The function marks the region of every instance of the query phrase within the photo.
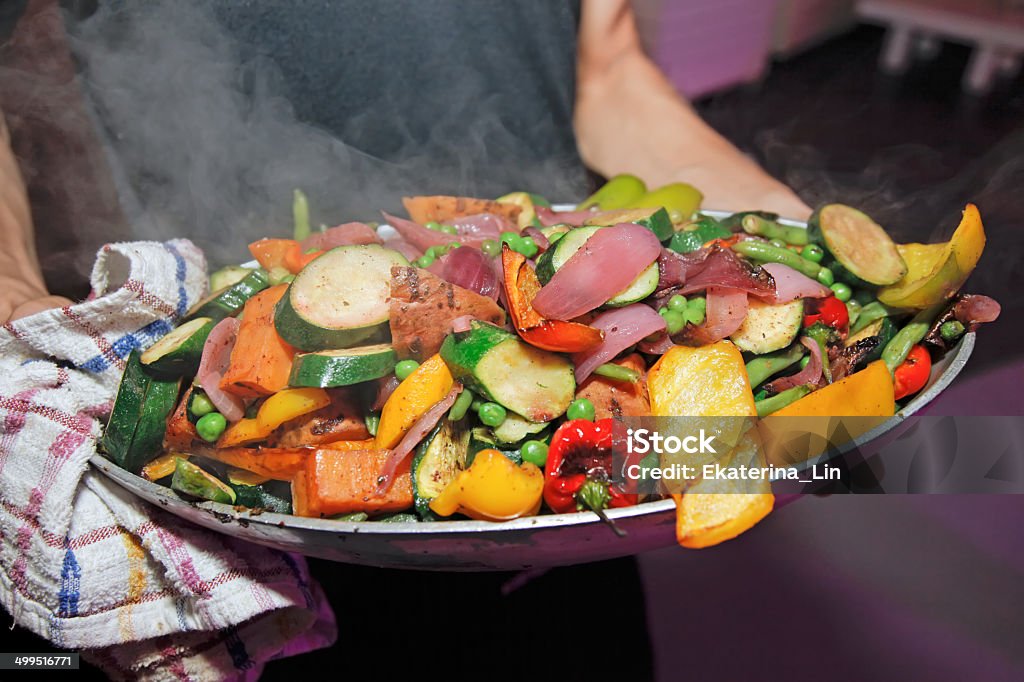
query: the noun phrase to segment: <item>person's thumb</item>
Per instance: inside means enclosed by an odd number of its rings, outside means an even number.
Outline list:
[[[71,305],[72,301],[64,297],[53,295],[49,295],[27,301],[17,306],[9,316],[9,320],[12,321],[49,309]],[[0,309],[0,316],[4,311]]]

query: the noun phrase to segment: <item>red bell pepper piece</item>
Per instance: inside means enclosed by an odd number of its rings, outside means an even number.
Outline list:
[[[603,331],[580,323],[545,319],[532,306],[532,301],[541,287],[534,271],[529,265],[525,256],[509,248],[508,244],[503,244],[502,261],[504,276],[503,284],[510,316],[514,327],[523,340],[538,348],[555,352],[574,353],[592,349],[601,343],[604,335]]]
[[[618,508],[637,504],[638,495],[624,491],[621,484],[610,483],[612,468],[612,430],[614,421],[611,417],[596,422],[580,419],[565,422],[553,434],[549,448],[545,469],[544,500],[555,513],[565,513],[587,509],[597,511],[606,507]]]
[[[294,246],[290,248],[285,257],[284,267],[293,274],[297,274],[310,262],[320,256],[324,251],[318,250],[311,253],[304,253],[299,242],[295,242]]]
[[[849,315],[846,305],[833,296],[817,300],[809,299],[805,302],[806,310],[802,326],[806,328],[819,321],[833,328],[841,331],[846,330],[849,324]]]
[[[927,382],[931,372],[932,361],[927,350],[923,345],[913,345],[905,361],[894,370],[894,398],[898,400],[921,390]]]

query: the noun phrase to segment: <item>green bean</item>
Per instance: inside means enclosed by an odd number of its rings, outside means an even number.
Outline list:
[[[789,250],[754,240],[737,241],[732,247],[734,252],[760,262],[772,262],[786,265],[811,278],[817,278],[823,268],[816,263],[812,262]]]
[[[807,229],[784,225],[775,221],[766,219],[756,214],[749,214],[743,217],[741,224],[743,230],[749,234],[763,237],[770,240],[778,239],[789,244],[798,245],[806,245],[808,241]]]
[[[801,385],[786,390],[772,397],[759,401],[755,402],[758,417],[765,417],[787,406],[810,393],[812,389],[806,385]]]
[[[918,312],[909,323],[897,332],[885,347],[881,357],[891,372],[904,362],[913,346],[921,341],[927,333],[934,319],[945,304],[943,303]]]
[[[798,362],[805,355],[805,348],[797,342],[786,349],[757,357],[746,363],[746,370],[750,381],[750,385],[756,387],[774,375]]]
[[[379,413],[371,412],[364,417],[364,423],[370,436],[376,436],[377,430],[379,425],[380,417]]]
[[[601,376],[617,381],[633,383],[639,380],[640,376],[638,372],[627,367],[611,363],[605,363],[594,369],[593,374]]]
[[[965,330],[965,326],[957,320],[949,320],[941,325],[939,331],[942,338],[948,342],[954,341],[964,334]]]
[[[310,224],[308,199],[304,193],[300,189],[295,189],[293,195],[293,211],[294,231],[293,238],[297,241],[301,241],[310,236],[311,231]]]
[[[471,407],[474,397],[473,392],[468,389],[464,389],[458,396],[449,411],[448,419],[452,421],[458,421],[464,418]]]
[[[892,315],[894,311],[877,300],[866,304],[862,307],[856,321],[851,328],[851,333],[856,333],[876,321],[883,318]]]

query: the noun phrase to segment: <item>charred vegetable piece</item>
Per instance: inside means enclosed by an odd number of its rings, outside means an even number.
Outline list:
[[[974,204],[968,204],[963,213],[962,220],[949,242],[937,244],[906,244],[898,247],[908,267],[903,278],[879,290],[878,295],[880,301],[884,304],[901,308],[922,309],[949,299],[957,292],[977,265],[985,246],[986,238],[980,214]]]
[[[140,360],[140,353],[134,349],[129,356],[109,420],[102,439],[102,445],[109,458],[124,469],[138,474],[143,466],[159,453],[167,426],[167,418],[175,410],[180,387],[180,379],[168,380],[154,377],[146,372]]]
[[[434,518],[434,514],[430,510],[429,505],[459,473],[467,467],[470,438],[471,434],[469,429],[457,422],[443,420],[420,446],[412,462],[412,478],[414,502],[417,513],[425,519]]]
[[[298,274],[277,306],[274,323],[282,339],[296,348],[308,351],[351,347],[387,329],[389,315],[388,308],[392,267],[409,265],[401,254],[377,245],[337,246],[309,264]]]
[[[523,255],[505,246],[502,251],[503,285],[509,312],[514,328],[522,338],[530,344],[542,349],[557,352],[581,352],[597,346],[603,340],[603,333],[596,328],[570,321],[548,320],[535,311],[531,302],[541,287],[539,281]]]
[[[234,491],[236,498],[234,504],[252,509],[259,509],[282,514],[291,514],[292,506],[288,484],[279,482],[263,483],[252,485],[229,481],[230,488]]]
[[[822,243],[839,263],[855,276],[871,284],[888,285],[898,282],[907,274],[907,266],[897,249],[895,244],[882,227],[860,211],[842,204],[828,204],[815,211],[808,223],[811,241]]]
[[[748,303],[748,312],[740,328],[729,337],[741,350],[760,355],[787,347],[794,341],[800,330],[804,315],[804,305],[802,299],[780,304],[768,304],[751,297]]]
[[[599,511],[605,508],[631,506],[637,504],[637,495],[626,491],[619,485],[610,484],[613,471],[612,454],[612,431],[614,419],[608,418],[596,422],[585,419],[571,420],[563,423],[552,436],[545,463],[544,499],[549,508],[556,513],[565,513],[584,510]]]
[[[476,393],[535,422],[547,422],[563,414],[574,397],[575,385],[572,363],[564,357],[533,347],[501,328],[473,320],[469,331],[449,335],[442,346],[440,354],[455,376],[463,381]]]
[[[171,483],[171,488],[187,495],[225,504],[234,504],[236,500],[235,491],[229,486],[201,468],[182,458],[178,458]]]

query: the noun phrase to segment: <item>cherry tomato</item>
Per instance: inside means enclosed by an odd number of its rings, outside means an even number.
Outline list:
[[[931,371],[931,358],[926,348],[920,344],[912,347],[905,361],[897,367],[894,373],[894,397],[898,400],[921,390],[927,382]]]

